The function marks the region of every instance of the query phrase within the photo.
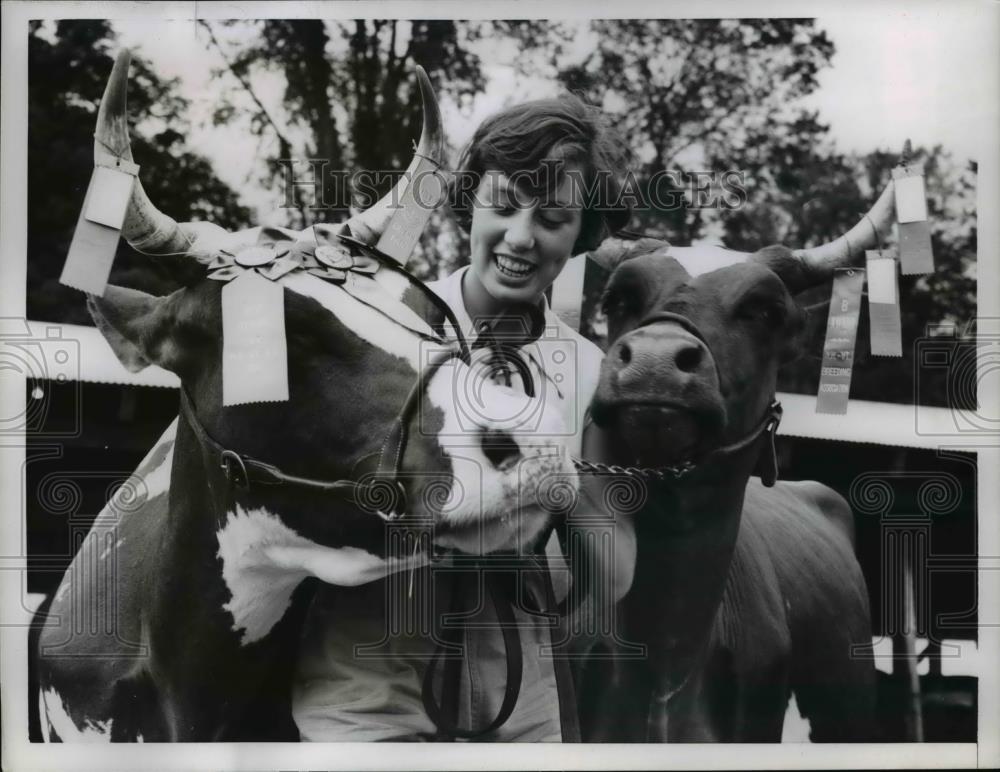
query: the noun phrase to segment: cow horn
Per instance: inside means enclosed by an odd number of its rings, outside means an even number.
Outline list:
[[[794,250],[793,255],[799,264],[801,274],[796,289],[801,289],[823,283],[831,279],[835,270],[849,265],[867,250],[878,246],[891,227],[894,213],[894,186],[891,180],[869,211],[845,234],[831,242],[805,249]]]
[[[393,213],[398,210],[400,200],[418,166],[422,157],[428,159],[439,168],[443,167],[446,159],[443,126],[440,110],[434,91],[426,72],[421,65],[416,65],[416,73],[421,95],[423,110],[423,123],[421,135],[412,160],[405,173],[390,192],[369,208],[351,218],[348,223],[355,237],[367,243],[373,243],[383,234]]]
[[[94,163],[114,164],[118,159],[133,162],[129,138],[126,111],[126,95],[130,55],[126,48],[119,52],[100,104],[94,138]],[[136,178],[122,229],[122,236],[138,251],[152,255],[183,254],[189,250],[191,242],[177,222],[157,209],[148,198],[140,181]]]

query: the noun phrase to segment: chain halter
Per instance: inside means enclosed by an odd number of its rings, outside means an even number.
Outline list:
[[[737,441],[709,451],[697,459],[686,459],[675,464],[655,467],[626,466],[589,461],[575,457],[571,460],[579,473],[595,475],[622,475],[661,482],[685,482],[703,470],[711,468],[727,457],[751,447],[763,435],[768,436],[769,465],[761,476],[763,484],[768,487],[774,486],[778,474],[775,435],[783,414],[783,408],[778,400],[772,399],[761,418],[749,432]],[[662,322],[670,322],[678,325],[698,339],[711,354],[711,349],[703,334],[691,320],[677,313],[664,311],[654,313],[642,320],[636,329]]]

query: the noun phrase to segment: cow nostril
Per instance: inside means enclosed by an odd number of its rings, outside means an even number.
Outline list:
[[[495,467],[500,468],[511,465],[519,459],[521,455],[519,447],[513,438],[505,432],[497,430],[483,430],[481,440],[482,449],[487,458]]]
[[[701,348],[692,346],[683,348],[675,357],[675,364],[678,369],[684,372],[692,372],[696,370],[700,364],[703,357],[703,352]]]
[[[620,343],[617,354],[622,365],[627,365],[631,362],[632,356],[631,349],[627,343]]]

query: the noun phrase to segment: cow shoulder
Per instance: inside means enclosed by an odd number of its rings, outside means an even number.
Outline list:
[[[757,478],[751,478],[747,488],[741,531],[758,535],[754,542],[770,563],[777,579],[786,614],[793,629],[807,629],[856,608],[868,608],[864,582],[845,523],[851,516],[847,503],[832,490],[815,482],[780,482],[772,488],[765,488]],[[842,616],[841,623],[849,624]]]

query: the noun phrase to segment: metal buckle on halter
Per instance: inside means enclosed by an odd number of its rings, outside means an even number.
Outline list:
[[[776,482],[779,475],[778,460],[776,444],[776,431],[780,424],[783,413],[783,409],[780,401],[774,400],[769,407],[771,414],[763,432],[766,436],[767,447],[765,452],[769,454],[767,460],[769,466],[761,467],[762,461],[758,460],[758,468],[762,482],[765,487],[772,487]]]
[[[227,479],[229,483],[245,490],[249,490],[250,484],[248,473],[246,467],[242,458],[234,450],[222,450],[220,467],[224,470]]]
[[[380,517],[388,522],[393,522],[403,517],[406,513],[406,496],[405,489],[399,480],[393,480],[391,484],[396,489],[392,498],[392,505],[388,510],[376,509],[375,513]],[[374,483],[380,486],[390,484],[383,480],[378,480]]]
[[[698,467],[692,460],[686,460],[678,464],[668,468],[675,479],[681,479],[694,471]]]
[[[783,407],[779,401],[774,400],[769,407],[771,418],[765,428],[765,432],[769,434],[773,438],[781,422],[783,415]]]

